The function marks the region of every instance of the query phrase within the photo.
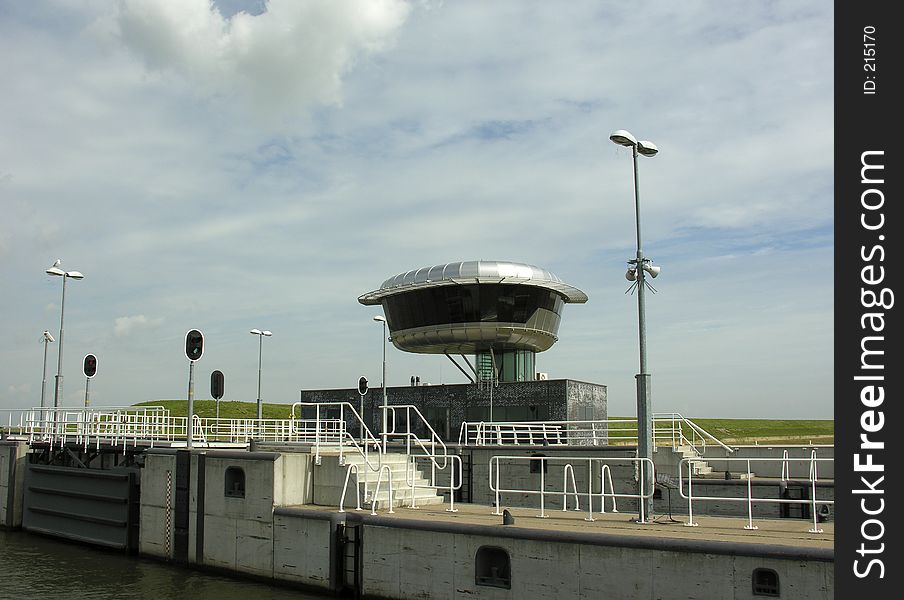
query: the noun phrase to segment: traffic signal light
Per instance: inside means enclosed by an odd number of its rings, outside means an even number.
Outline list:
[[[366,378],[362,376],[359,378],[358,385],[358,392],[362,397],[367,393],[368,389],[368,383]]]
[[[196,361],[201,358],[203,351],[203,335],[199,330],[193,329],[186,334],[185,351],[187,358],[191,361]]]
[[[97,360],[96,356],[92,354],[85,355],[83,366],[83,371],[86,376],[90,378],[94,377],[97,371]]]
[[[216,370],[211,373],[211,395],[214,399],[218,400],[222,398],[224,393],[224,376],[222,372],[218,370]]]

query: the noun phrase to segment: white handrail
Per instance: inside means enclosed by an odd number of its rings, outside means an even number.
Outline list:
[[[573,494],[575,502],[575,511],[579,511],[579,499],[572,465],[570,463],[565,465],[563,476],[563,512],[567,512],[568,496],[567,486],[569,473],[571,475],[571,479]]]
[[[431,469],[445,469],[447,459],[449,455],[445,444],[416,406],[412,405],[388,405],[386,409],[391,417],[391,429],[388,425],[384,428],[387,440],[393,438],[403,438],[406,448],[406,455],[411,456],[411,444],[412,440],[421,449],[422,455],[431,458]],[[416,416],[429,434],[429,438],[426,442],[418,437],[412,429],[412,415]],[[405,411],[405,430],[401,432],[396,432],[396,411]],[[437,457],[442,459],[441,466],[437,461]],[[441,451],[437,453],[437,447]]]
[[[696,526],[693,517],[693,501],[701,501],[746,502],[748,506],[748,523],[744,528],[750,530],[758,529],[753,523],[753,503],[794,504],[807,504],[811,505],[814,523],[811,533],[822,533],[817,524],[817,505],[834,505],[834,500],[817,500],[816,495],[816,485],[818,480],[817,463],[822,462],[834,463],[834,458],[817,458],[814,450],[810,457],[797,459],[785,457],[729,458],[720,458],[719,461],[737,462],[742,461],[746,462],[747,478],[747,497],[701,496],[694,496],[693,491],[693,468],[692,463],[698,460],[693,458],[682,459],[679,463],[679,491],[682,498],[688,500],[688,510],[689,518],[686,526]],[[771,462],[806,462],[809,466],[809,474],[807,481],[810,485],[811,499],[801,499],[758,497],[754,498],[752,494],[752,476],[751,463],[768,463]],[[684,470],[687,465],[687,495],[684,489]]]
[[[606,497],[620,497],[637,499],[640,507],[640,523],[648,522],[645,515],[642,501],[653,497],[655,486],[648,490],[643,488],[644,472],[649,467],[655,482],[655,465],[651,459],[622,457],[618,458],[587,457],[509,456],[492,456],[489,462],[488,478],[490,491],[495,493],[495,515],[501,515],[501,493],[508,493],[540,495],[540,518],[546,517],[545,508],[545,495],[562,495],[566,491],[547,491],[545,473],[547,463],[565,463],[566,469],[573,464],[587,464],[589,485],[587,494],[579,493],[588,496],[589,516],[586,520],[593,520],[593,496],[600,496],[603,504],[601,513],[605,513],[604,504]],[[618,463],[640,465],[640,488],[638,493],[617,493],[612,485],[611,473],[609,473],[610,493],[606,495],[603,475],[607,472],[601,468],[601,492],[594,492],[592,475],[595,465],[607,466]],[[502,488],[500,484],[502,460],[514,462],[536,461],[540,463],[540,480],[539,489]]]
[[[528,421],[463,422],[460,428],[458,443],[464,445],[518,445],[526,443],[599,445],[617,443],[629,443],[638,441],[636,418],[614,418],[601,420]],[[667,445],[676,449],[682,445],[688,445],[699,455],[706,451],[707,439],[732,454],[733,449],[692,421],[677,413],[655,413],[653,423],[654,442],[659,446]],[[685,425],[689,431],[690,439],[683,433]]]
[[[339,509],[339,513],[345,512],[344,507],[344,501],[353,468],[357,479],[359,471],[357,464],[351,463],[347,470],[344,484],[342,494],[340,498]],[[357,505],[356,510],[362,510],[360,488],[357,484],[355,486],[356,492]]]
[[[376,514],[377,503],[384,470],[389,473],[388,483],[389,487],[388,498],[389,496],[389,508],[388,513],[392,514],[395,512],[392,505],[393,501],[392,471],[389,465],[382,465],[380,468],[379,474],[373,497],[371,503],[372,508],[371,512],[372,516]]]
[[[416,488],[426,489],[443,490],[448,489],[449,493],[450,506],[445,512],[459,512],[454,507],[454,492],[461,488],[463,476],[463,468],[461,456],[451,454],[448,455],[450,470],[450,482],[448,486],[440,485],[436,483],[436,469],[432,470],[430,484],[418,486],[415,480],[415,474],[417,470],[416,460],[421,459],[429,459],[432,457],[419,455],[410,455],[406,467],[406,483],[409,487],[411,491],[411,501],[410,508],[416,509]],[[455,477],[456,471],[458,474],[457,484]],[[455,467],[457,463],[458,468]]]

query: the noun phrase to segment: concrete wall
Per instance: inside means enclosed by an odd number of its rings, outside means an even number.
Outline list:
[[[335,529],[342,519],[338,513],[334,514],[287,508],[281,508],[274,511],[273,524],[273,578],[313,588],[332,589],[337,585],[334,579],[335,567]]]
[[[311,454],[203,450],[192,452],[190,477],[188,562],[269,578],[274,574],[274,506],[309,503],[312,499]],[[140,553],[167,559],[173,559],[176,492],[176,451],[157,450],[147,453],[142,478]],[[242,469],[245,477],[245,497],[226,496],[225,471],[231,467]],[[171,482],[168,497],[166,481],[169,475]]]
[[[9,529],[21,528],[23,515],[23,499],[25,464],[25,457],[29,446],[24,442],[2,440],[0,444],[0,526]]]
[[[462,533],[411,528],[398,519],[392,527],[384,519],[380,525],[367,523],[374,518],[365,517],[363,537],[364,547],[364,596],[406,599],[454,599],[467,598],[506,599],[585,599],[616,598],[620,600],[687,599],[713,598],[753,600],[751,577],[754,568],[772,568],[779,574],[782,598],[828,599],[834,597],[833,563],[826,556],[819,561],[794,556],[795,550],[787,551],[785,560],[777,555],[759,555],[756,548],[744,549],[737,545],[720,547],[715,543],[702,543],[700,548],[682,547],[656,540],[634,546],[563,540],[518,538],[516,533],[502,537],[486,526],[484,535],[463,529]],[[480,546],[502,547],[508,554],[511,562],[511,589],[482,586],[475,583],[475,557]],[[717,551],[706,551],[707,544]]]
[[[140,524],[139,553],[167,560],[173,558],[173,532],[175,497],[175,470],[176,460],[175,453],[164,454],[150,453],[145,456],[145,463],[141,475]],[[166,485],[169,477],[170,485]]]
[[[750,578],[754,568],[773,568],[781,578],[782,598],[831,598],[834,585],[831,552],[734,544],[611,535],[603,536],[492,526],[420,521],[354,512],[338,513],[279,505],[310,501],[311,455],[204,451],[193,453],[189,561],[216,568],[322,590],[338,590],[340,553],[337,528],[341,524],[358,527],[363,543],[361,558],[365,596],[392,598],[530,598],[559,600],[563,598],[727,598],[752,600]],[[173,507],[176,498],[166,495],[166,477],[175,475],[175,451],[148,452],[142,478],[141,553],[166,558],[172,555],[172,528],[167,526],[167,503]],[[511,559],[511,589],[482,586],[475,581],[475,555],[482,546],[502,547]],[[245,470],[245,498],[225,497],[224,473],[232,465]],[[594,454],[612,454],[600,448]],[[202,464],[204,478],[196,476]]]

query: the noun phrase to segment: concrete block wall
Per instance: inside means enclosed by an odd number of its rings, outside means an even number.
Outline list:
[[[296,508],[277,508],[274,512],[273,529],[274,533],[273,546],[273,578],[315,589],[332,590],[338,588],[337,571],[336,529],[344,520],[344,516],[338,513],[328,513]]]
[[[173,533],[175,510],[175,483],[176,459],[175,454],[149,454],[145,455],[145,464],[141,471],[140,523],[139,546],[139,554],[170,560],[173,556]],[[167,495],[167,482],[168,476],[171,484]]]
[[[310,503],[312,494],[311,455],[306,453],[275,453],[204,450],[193,452],[191,457],[189,510],[188,558],[189,562],[265,577],[273,577],[274,569],[273,556],[274,532],[273,511],[275,506]],[[173,558],[174,543],[176,455],[174,451],[162,452],[147,453],[142,477],[140,553],[167,559]],[[241,468],[245,477],[245,497],[226,496],[226,470],[231,467]],[[171,481],[169,498],[166,493],[166,482],[168,475]],[[199,498],[199,482],[203,490],[203,497]],[[203,474],[198,471],[203,463]]]
[[[798,560],[788,552],[788,560],[772,556],[745,556],[743,551],[720,553],[658,549],[652,546],[638,547],[533,539],[485,534],[442,532],[369,525],[364,524],[364,595],[404,599],[456,599],[467,598],[506,599],[582,599],[617,598],[625,600],[724,598],[738,600],[753,600],[751,576],[755,568],[773,568],[779,575],[783,598],[829,599],[834,595],[833,563],[828,560]],[[475,578],[476,551],[483,546],[500,547],[508,553],[511,563],[511,590],[477,585]]]
[[[25,458],[29,446],[24,442],[4,440],[0,442],[0,526],[9,529],[18,529],[22,526]]]

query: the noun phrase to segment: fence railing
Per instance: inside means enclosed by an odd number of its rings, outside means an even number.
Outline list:
[[[431,470],[445,469],[448,458],[447,447],[440,437],[415,405],[388,405],[386,409],[386,423],[384,441],[388,442],[401,439],[405,445],[406,455],[412,456],[412,443],[416,450],[420,450],[420,456],[428,458],[431,462]],[[416,432],[422,428],[427,434],[427,438],[421,438]],[[401,418],[396,417],[401,414]]]
[[[353,453],[359,455],[371,471],[379,472],[382,462],[383,446],[366,425],[363,419],[351,403],[343,402],[309,403],[295,402],[291,409],[292,420],[294,424],[296,412],[300,415],[302,410],[313,411],[314,419],[299,419],[299,422],[312,422],[313,432],[313,439],[307,442],[313,444],[315,456],[315,464],[320,465],[322,461],[322,452],[328,449],[338,451],[340,466],[345,466],[345,453]],[[357,438],[347,428],[348,422],[357,427]]]
[[[604,445],[637,444],[637,420],[632,418],[602,420],[482,422],[463,422],[460,429],[459,444],[468,445]],[[686,447],[690,448],[699,456],[706,450],[707,444],[719,446],[730,453],[734,450],[692,421],[677,413],[656,413],[653,420],[653,438],[656,446]]]
[[[678,487],[682,498],[688,500],[688,517],[687,526],[696,526],[694,519],[694,502],[707,501],[730,502],[742,502],[747,504],[748,523],[744,528],[750,530],[758,529],[753,523],[753,507],[754,503],[810,505],[814,524],[809,533],[824,533],[819,527],[819,505],[829,506],[834,504],[834,500],[817,498],[818,467],[819,463],[834,463],[834,458],[817,458],[815,449],[809,458],[768,457],[758,458],[719,458],[720,461],[736,462],[746,466],[747,478],[747,495],[742,497],[708,496],[693,495],[693,458],[683,459],[679,462],[679,478]],[[781,498],[766,496],[753,496],[753,475],[752,464],[782,462],[782,481],[787,482],[790,478],[791,465],[801,463],[807,467],[807,475],[793,478],[807,483],[811,497],[807,499]],[[687,483],[686,492],[684,486],[685,478]]]
[[[443,467],[437,467],[438,463],[435,457],[420,455],[410,455],[406,468],[406,484],[410,487],[411,495],[411,508],[416,509],[416,489],[432,489],[438,491],[448,490],[450,505],[446,512],[459,512],[454,507],[454,499],[455,491],[461,489],[463,474],[463,465],[461,457],[452,453],[443,457],[445,463]],[[418,485],[416,476],[419,472],[417,460],[431,460],[431,474],[427,484]],[[449,469],[449,484],[445,485],[438,482],[438,474],[447,468]]]
[[[561,496],[563,501],[563,509],[567,511],[567,499],[572,496],[575,501],[575,510],[580,510],[578,501],[579,497],[586,497],[588,515],[585,520],[594,521],[594,499],[599,498],[601,514],[605,513],[605,499],[628,498],[636,499],[640,513],[638,522],[648,522],[644,510],[645,500],[653,497],[655,485],[648,489],[644,488],[645,474],[649,470],[651,480],[655,481],[655,467],[651,459],[643,458],[560,457],[530,456],[493,456],[489,462],[489,485],[491,492],[495,493],[495,515],[501,515],[501,494],[506,493],[539,495],[540,511],[537,517],[544,518],[548,516],[545,509],[546,496]],[[503,478],[501,472],[503,467],[509,467],[521,463],[538,465],[539,481],[538,488],[501,488]],[[636,477],[633,482],[639,487],[636,492],[616,491],[612,484],[611,469],[613,465],[630,466],[636,470]],[[547,467],[550,463],[563,465],[563,481],[562,488],[551,490],[547,489]],[[574,477],[574,465],[586,465],[587,479],[587,492],[578,490]],[[599,473],[600,488],[595,487],[595,472]],[[569,473],[571,477],[572,489],[568,489]],[[609,492],[606,492],[606,482],[609,482]]]

